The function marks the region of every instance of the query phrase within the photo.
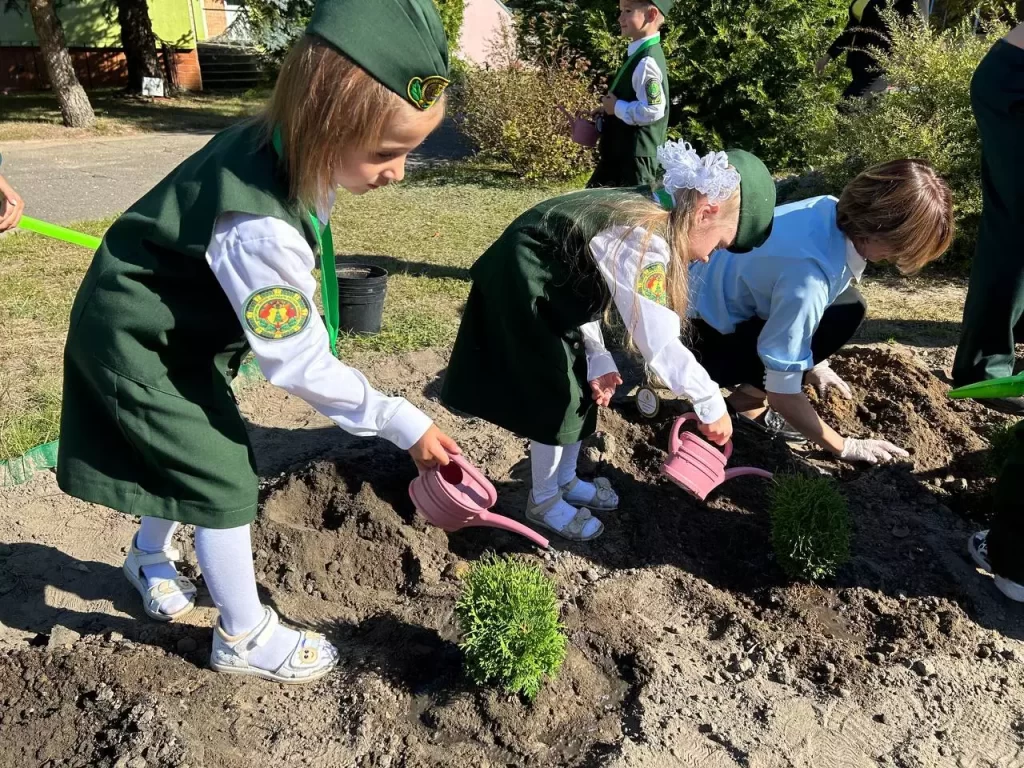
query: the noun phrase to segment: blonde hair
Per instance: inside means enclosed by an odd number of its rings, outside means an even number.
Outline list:
[[[341,152],[353,146],[368,147],[380,141],[386,125],[405,104],[402,98],[387,88],[339,51],[316,36],[304,35],[290,50],[284,62],[272,96],[262,117],[266,124],[266,138],[268,142],[276,126],[281,128],[290,198],[307,207],[317,207],[333,189],[333,175],[340,165]]]
[[[607,218],[608,226],[620,225],[627,227],[618,244],[619,249],[637,229],[644,233],[637,265],[637,275],[653,236],[661,236],[669,246],[670,258],[666,273],[666,290],[667,306],[679,316],[682,329],[686,327],[688,302],[688,280],[690,256],[689,241],[703,194],[693,189],[678,189],[674,196],[674,208],[670,211],[646,194],[637,194],[630,190],[624,190],[612,200],[598,202],[576,220],[575,228],[590,218],[588,214],[600,214]],[[731,197],[720,203],[719,215],[727,217],[739,213],[740,191],[738,187]],[[632,329],[626,328],[627,336],[632,346]],[[657,192],[663,189],[660,184],[653,189]]]
[[[903,159],[876,165],[862,172],[844,188],[837,205],[837,226],[858,248],[866,241],[880,244],[890,254],[890,259],[903,274],[913,274],[940,256],[949,248],[955,233],[952,194],[947,184],[927,161],[918,159]]]

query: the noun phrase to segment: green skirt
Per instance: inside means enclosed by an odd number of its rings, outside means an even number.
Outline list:
[[[464,313],[442,389],[441,402],[454,409],[481,418],[523,437],[548,445],[570,445],[586,438],[596,431],[597,409],[589,390],[586,356],[578,327],[559,332],[545,318],[537,303],[508,286],[474,283]]]
[[[211,528],[232,528],[253,522],[257,508],[258,484],[254,458],[243,421],[227,381],[212,369],[195,388],[205,391],[200,403],[132,380],[91,359],[81,360],[65,349],[64,388],[57,472],[58,485],[69,495],[137,516],[149,516]]]

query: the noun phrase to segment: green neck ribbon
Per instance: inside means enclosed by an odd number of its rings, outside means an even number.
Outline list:
[[[622,78],[632,65],[635,62],[650,48],[660,44],[660,34],[646,41],[625,61],[618,71],[611,85],[607,92],[612,94],[620,82]]]
[[[331,353],[336,356],[339,324],[339,290],[334,249],[330,223],[322,224],[316,211],[310,210],[306,212],[318,247],[321,272],[320,279],[321,297],[324,313],[324,319],[328,334]],[[272,141],[274,149],[280,158],[284,158],[282,137],[280,127],[276,127],[273,133]]]

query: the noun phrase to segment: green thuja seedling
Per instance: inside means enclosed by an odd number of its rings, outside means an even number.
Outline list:
[[[460,646],[464,653],[469,676],[478,684],[499,683],[508,693],[521,694],[531,701],[535,698],[544,679],[555,675],[563,662],[566,652],[566,639],[563,632],[553,583],[539,567],[512,556],[501,558],[489,553],[463,579],[462,592],[455,608],[462,635]]]
[[[849,559],[850,527],[846,501],[833,482],[825,478],[815,478],[798,475],[783,475],[776,478],[771,495],[772,541],[780,566],[789,577],[816,580],[833,576],[841,565]]]
[[[989,436],[990,447],[986,457],[986,470],[994,477],[998,477],[1009,456],[1010,451],[1014,441],[1014,431],[1018,422],[1009,422],[995,429]]]

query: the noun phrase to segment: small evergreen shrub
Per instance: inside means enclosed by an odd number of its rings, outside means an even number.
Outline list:
[[[461,594],[456,606],[456,614],[462,635],[460,646],[465,654],[467,669],[472,680],[481,685],[496,682],[511,694],[520,694],[529,700],[534,700],[544,679],[554,677],[563,662],[566,651],[566,639],[563,632],[553,583],[539,567],[512,556],[502,558],[492,554],[486,556],[464,576]]]
[[[798,475],[781,475],[776,477],[771,494],[772,541],[780,566],[789,577],[816,580],[834,576],[840,566],[849,559],[850,527],[846,501],[833,482],[825,478],[815,478]]]
[[[1002,470],[1008,458],[1015,439],[1014,432],[1019,422],[1009,422],[995,429],[988,437],[990,447],[986,459],[986,468],[992,477],[998,477]]]
[[[599,102],[579,64],[571,65],[562,60],[527,66],[521,62],[513,32],[507,27],[494,49],[496,58],[490,69],[468,66],[453,93],[452,111],[463,134],[469,138],[482,155],[509,165],[522,178],[533,181],[571,179],[586,172],[593,166],[593,151],[572,142],[568,119],[556,108],[561,104],[570,113],[591,112]]]

